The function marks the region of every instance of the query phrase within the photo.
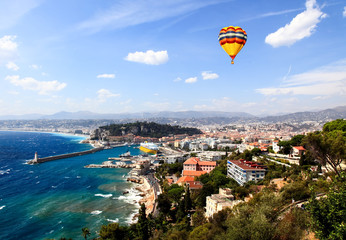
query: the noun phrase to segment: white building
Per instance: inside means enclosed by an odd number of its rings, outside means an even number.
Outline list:
[[[205,214],[207,218],[212,217],[216,213],[226,208],[232,208],[236,205],[243,201],[239,200],[234,200],[234,196],[231,193],[231,189],[227,188],[221,189],[223,188],[219,188],[219,194],[212,194],[211,196],[207,196],[206,199],[206,214]]]
[[[228,160],[227,163],[227,176],[232,178],[237,181],[240,185],[244,185],[246,182],[251,181],[256,181],[264,179],[266,170],[264,166],[254,162],[241,159],[242,160]]]

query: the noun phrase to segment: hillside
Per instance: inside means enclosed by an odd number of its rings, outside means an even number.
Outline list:
[[[185,134],[190,135],[199,134],[203,133],[199,129],[186,127],[174,126],[167,124],[160,124],[152,122],[133,122],[135,123],[117,124],[113,124],[105,126],[100,127],[99,130],[101,133],[107,131],[108,135],[113,136],[122,136],[130,134],[143,137],[158,138],[171,135]]]

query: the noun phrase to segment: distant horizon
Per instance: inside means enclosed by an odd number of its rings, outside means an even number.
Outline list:
[[[67,111],[61,111],[54,113],[50,114],[32,113],[28,114],[6,115],[1,115],[0,114],[0,120],[4,120],[1,118],[6,117],[14,116],[17,117],[32,116],[41,117],[47,117],[62,114],[81,114],[98,115],[102,116],[103,115],[137,115],[150,114],[171,113],[186,113],[190,112],[199,113],[216,113],[231,114],[233,113],[246,114],[250,115],[254,117],[260,117],[279,116],[297,113],[304,112],[317,112],[326,110],[330,109],[345,108],[346,110],[346,105],[344,106],[337,106],[332,108],[322,109],[316,109],[304,111],[292,112],[278,113],[257,115],[250,113],[246,112],[232,111],[207,111],[209,110],[204,111],[200,110],[200,111],[193,110],[175,111],[155,111],[149,112],[151,111],[136,112],[108,113],[101,113],[89,111],[73,111],[75,112]],[[26,120],[28,119],[24,119],[22,120]],[[20,119],[19,117],[18,120]]]

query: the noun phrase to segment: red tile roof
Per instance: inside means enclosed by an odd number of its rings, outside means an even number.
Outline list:
[[[216,166],[216,162],[212,161],[201,161],[197,164],[202,165],[207,165]]]
[[[179,184],[180,183],[194,181],[194,177],[190,176],[182,176],[184,177],[180,177],[176,183]]]
[[[240,160],[231,160],[229,161],[243,169],[244,170],[264,170],[262,166],[250,161],[246,161],[242,159]]]
[[[190,189],[201,189],[203,188],[203,184],[199,181],[188,181],[187,184],[188,184]]]
[[[199,158],[195,157],[192,157],[190,158],[183,163],[186,164],[198,164],[196,163],[200,162]]]
[[[199,176],[208,172],[204,171],[198,171],[188,170],[184,170],[183,172],[183,176],[190,176],[194,177],[195,176]]]
[[[302,146],[294,146],[292,147],[298,150],[301,151],[307,150]]]

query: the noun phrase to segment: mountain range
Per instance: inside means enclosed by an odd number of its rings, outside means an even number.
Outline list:
[[[173,112],[169,111],[155,112],[129,113],[111,114],[100,114],[87,111],[69,112],[62,111],[51,115],[36,114],[16,115],[12,115],[0,116],[0,120],[41,120],[45,119],[56,120],[61,120],[66,119],[66,120],[89,119],[93,120],[100,119],[115,119],[113,120],[129,119],[148,120],[157,118],[182,119],[202,119],[215,118],[241,120],[251,120],[267,122],[299,121],[322,121],[341,118],[346,118],[346,105],[319,111],[313,111],[299,112],[275,116],[257,117],[251,114],[243,112],[232,112],[210,111],[187,111]]]

